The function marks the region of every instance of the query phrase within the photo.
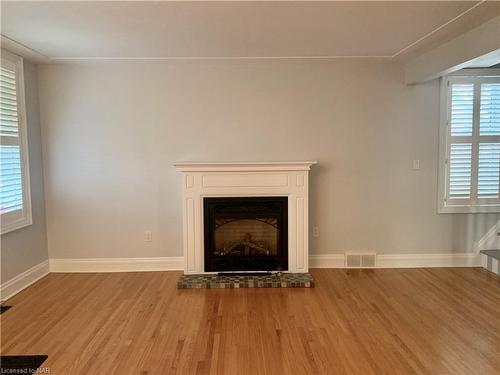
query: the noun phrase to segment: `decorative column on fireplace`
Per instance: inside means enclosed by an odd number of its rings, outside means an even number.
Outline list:
[[[304,162],[179,162],[174,166],[183,173],[183,220],[184,270],[185,274],[196,274],[227,271],[269,271],[308,272],[309,239],[308,212],[308,176],[310,167],[317,162],[308,161]]]

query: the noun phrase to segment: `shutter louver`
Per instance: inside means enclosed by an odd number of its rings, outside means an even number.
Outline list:
[[[480,131],[480,136],[500,136],[500,83],[494,83],[490,84],[481,84]]]
[[[450,150],[449,169],[449,198],[470,198],[471,187],[472,155],[472,143],[461,143],[459,144],[451,144]]]
[[[499,192],[500,162],[500,143],[480,143],[479,148],[478,175],[478,198],[498,198]]]
[[[18,119],[16,91],[15,72],[9,70],[2,67],[0,70],[0,137],[18,137]]]
[[[23,197],[22,174],[19,135],[19,126],[16,87],[16,76],[14,71],[2,67],[0,71],[0,136],[1,140],[0,149],[0,213],[6,213],[23,209]]]
[[[473,127],[473,113],[474,91],[474,84],[453,84],[451,92],[451,116],[450,123],[452,136],[471,136]]]

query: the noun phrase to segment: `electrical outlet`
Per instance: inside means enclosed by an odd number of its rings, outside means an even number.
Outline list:
[[[413,160],[413,162],[412,169],[415,170],[420,170],[420,160],[417,159]]]
[[[314,237],[319,237],[320,235],[319,227],[317,226],[313,226],[312,231],[313,238]]]
[[[145,231],[144,240],[146,242],[151,242],[152,240],[152,232],[150,231]]]

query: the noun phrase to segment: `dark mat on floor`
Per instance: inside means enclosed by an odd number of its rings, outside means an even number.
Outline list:
[[[1,307],[0,305],[0,314],[4,313],[6,311],[12,307],[10,306],[6,306],[2,305]]]
[[[5,356],[1,355],[0,358],[0,366],[2,374],[9,374],[7,373],[15,374],[19,373],[26,374],[36,373],[35,372],[43,363],[48,357],[47,355],[31,355],[9,356]],[[19,370],[17,371],[7,371],[9,370]]]
[[[210,274],[192,275],[184,275],[179,278],[177,285],[179,289],[217,288],[309,288],[314,287],[314,278],[308,273],[283,273],[280,275],[276,273],[275,274],[255,275],[248,276],[238,275],[214,275]]]

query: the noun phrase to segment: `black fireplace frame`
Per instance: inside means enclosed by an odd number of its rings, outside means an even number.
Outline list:
[[[245,271],[288,271],[288,196],[267,196],[265,197],[204,197],[203,202],[204,234],[204,265],[205,272]],[[254,255],[232,256],[216,256],[212,250],[215,248],[215,218],[216,210],[219,215],[221,215],[221,210],[225,210],[222,214],[234,218],[239,218],[272,217],[278,219],[278,227],[279,231],[278,235],[277,252],[277,256],[271,255],[262,256]],[[252,212],[252,217],[249,213],[235,210],[242,207],[249,207]]]

